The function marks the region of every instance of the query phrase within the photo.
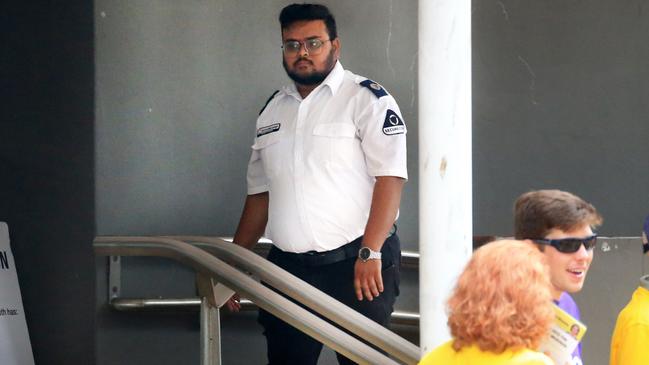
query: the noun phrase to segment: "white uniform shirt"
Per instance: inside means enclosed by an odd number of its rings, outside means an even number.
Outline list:
[[[269,191],[269,210],[266,234],[278,248],[286,252],[326,251],[334,249],[363,235],[369,214],[374,184],[376,176],[395,176],[407,179],[406,154],[406,128],[395,100],[378,85],[364,78],[345,71],[338,61],[333,70],[322,83],[303,100],[294,85],[283,88],[270,101],[257,120],[257,131],[248,168],[248,195]]]

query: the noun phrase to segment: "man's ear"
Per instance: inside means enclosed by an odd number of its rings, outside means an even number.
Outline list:
[[[341,43],[339,37],[337,37],[337,38],[331,41],[332,42],[332,46],[334,49],[336,60],[338,60],[340,56]]]

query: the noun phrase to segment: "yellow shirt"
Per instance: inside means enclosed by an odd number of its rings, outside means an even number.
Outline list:
[[[462,348],[458,353],[452,347],[452,340],[433,350],[429,353],[420,361],[419,365],[437,365],[441,364],[448,365],[544,365],[554,365],[553,361],[548,357],[542,353],[527,349],[515,351],[507,350],[500,354],[480,350],[478,346],[474,345]]]
[[[642,365],[649,364],[649,290],[639,286],[634,293],[631,300],[618,316],[611,343],[611,350],[610,365]]]

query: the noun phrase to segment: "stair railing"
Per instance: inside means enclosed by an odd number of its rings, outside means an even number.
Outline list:
[[[218,238],[197,236],[163,237],[104,236],[95,238],[94,245],[96,254],[111,256],[157,256],[170,258],[185,263],[204,275],[215,280],[247,297],[259,306],[352,360],[362,364],[397,364],[397,362],[285,298],[223,261],[224,260],[257,276],[262,280],[323,316],[406,364],[417,364],[420,355],[418,347],[339,302],[252,252]],[[214,324],[218,319],[218,309],[208,295],[201,305],[201,316],[203,364],[220,364],[220,343],[218,329]],[[189,244],[183,241],[194,242]],[[203,324],[209,328],[204,329]]]

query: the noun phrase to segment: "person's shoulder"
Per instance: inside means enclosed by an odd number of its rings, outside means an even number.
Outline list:
[[[358,85],[368,90],[378,99],[382,98],[383,97],[389,96],[389,94],[382,85],[370,79],[365,79],[365,80],[358,82]]]
[[[472,364],[477,363],[484,365],[554,365],[553,361],[545,354],[526,348],[517,350],[507,349],[500,353],[496,353],[485,350],[481,350],[477,345],[473,345],[462,350],[465,352],[463,358],[468,363]]]
[[[571,303],[575,305],[576,305],[576,303],[574,299],[569,293],[565,292],[564,291],[561,297],[561,300],[563,300],[567,302],[567,303]]]
[[[624,323],[626,326],[636,324],[644,326],[649,326],[649,295],[645,295],[647,289],[640,287],[638,287],[629,302],[620,312],[618,318],[618,323]]]
[[[272,92],[267,98],[260,111],[258,115],[261,116],[264,111],[274,105],[273,104],[287,100],[286,98],[290,96],[294,91],[294,86],[293,88],[289,85],[290,86],[285,86],[279,89]]]
[[[546,355],[540,352],[528,349],[526,349],[516,354],[516,361],[511,363],[518,365],[553,365],[554,363],[552,359]]]
[[[371,95],[373,100],[380,99],[384,97],[392,98],[391,97],[390,93],[379,83],[369,78],[363,76],[357,75],[346,69],[345,73],[345,77],[346,81],[352,85],[357,92],[364,94]]]
[[[275,90],[267,99],[260,111],[258,115],[261,115],[271,102],[280,92],[280,90]]]
[[[418,365],[433,365],[448,362],[450,358],[455,352],[452,347],[452,341],[449,341],[435,348],[425,355],[421,360]]]
[[[577,304],[570,294],[563,292],[558,302],[556,303],[558,307],[577,319],[580,319],[580,312]]]

